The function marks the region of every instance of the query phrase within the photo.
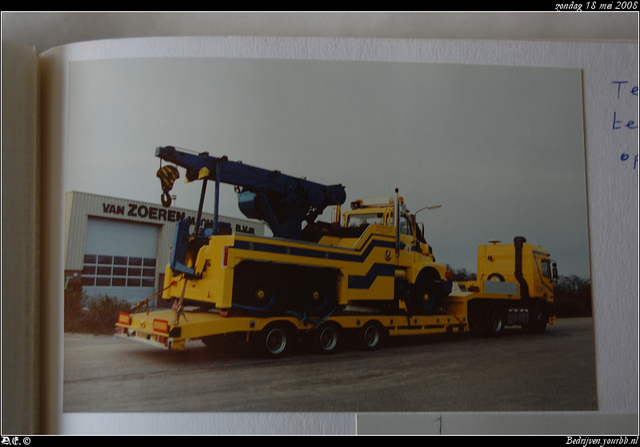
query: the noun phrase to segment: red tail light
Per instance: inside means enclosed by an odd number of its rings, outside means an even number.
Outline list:
[[[229,246],[226,246],[224,247],[222,265],[223,267],[227,267],[228,262],[228,258]]]

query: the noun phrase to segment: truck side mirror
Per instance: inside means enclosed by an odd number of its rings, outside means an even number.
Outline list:
[[[555,262],[554,261],[552,265],[553,269],[553,277],[555,281],[556,279],[557,281],[558,277],[557,263]]]

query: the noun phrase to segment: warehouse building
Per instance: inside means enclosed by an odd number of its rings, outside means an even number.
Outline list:
[[[65,202],[65,244],[64,248],[65,270],[65,289],[72,285],[79,287],[88,295],[107,295],[135,302],[148,298],[161,289],[164,282],[165,266],[168,262],[173,241],[176,223],[188,217],[194,222],[198,211],[176,208],[165,208],[156,204],[78,192],[66,193]],[[253,234],[260,236],[264,235],[264,225],[259,222],[220,216],[219,221],[229,223],[234,232]],[[203,213],[201,224],[207,226],[213,223],[213,214]]]

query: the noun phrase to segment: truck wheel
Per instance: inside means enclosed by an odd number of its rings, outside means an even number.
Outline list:
[[[234,287],[233,292],[234,300],[234,304],[253,310],[262,312],[275,311],[282,305],[283,298],[279,277],[277,270],[268,266],[250,262],[245,264],[241,264],[235,269],[234,276]]]
[[[335,284],[329,276],[313,278],[308,281],[304,289],[303,295],[305,298],[305,310],[312,315],[318,315],[326,312],[335,306],[336,290]]]
[[[538,303],[534,308],[533,312],[530,315],[530,322],[523,327],[531,333],[540,333],[544,332],[549,319],[548,312],[544,303]]]
[[[329,354],[335,352],[338,348],[341,336],[341,329],[339,325],[330,322],[323,324],[314,331],[312,337],[312,342],[315,349],[322,354]]]
[[[499,305],[495,305],[490,306],[486,314],[485,327],[487,334],[493,337],[500,337],[503,333],[505,325],[505,318],[503,309]]]
[[[258,350],[264,355],[271,358],[282,357],[289,353],[293,340],[293,333],[285,324],[273,323],[264,328],[259,334],[258,341]]]
[[[363,326],[359,335],[359,339],[361,347],[366,350],[373,350],[379,348],[379,347],[383,341],[386,334],[384,328],[376,321],[370,321]]]
[[[490,274],[487,279],[489,280],[487,281],[503,282],[505,281],[503,276],[501,274],[497,274],[493,273],[495,274]]]
[[[412,313],[418,315],[429,315],[437,312],[440,302],[440,295],[438,292],[437,286],[430,277],[422,277],[414,286],[409,300],[406,302],[408,310]]]
[[[251,306],[261,310],[270,310],[275,303],[277,293],[274,285],[271,280],[264,278],[255,282],[252,286],[249,295],[250,304]]]

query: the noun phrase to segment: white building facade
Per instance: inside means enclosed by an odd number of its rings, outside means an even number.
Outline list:
[[[161,289],[164,282],[165,267],[168,263],[174,236],[176,223],[188,218],[195,222],[197,211],[177,208],[165,208],[160,205],[124,199],[78,192],[67,192],[65,199],[65,288],[72,284],[76,287],[81,286],[84,293],[94,296],[103,295],[125,299],[134,302],[148,298]],[[255,221],[219,216],[219,221],[229,223],[233,232],[264,235],[264,224]],[[202,213],[201,225],[212,225],[213,214]]]

